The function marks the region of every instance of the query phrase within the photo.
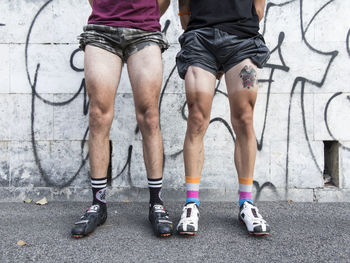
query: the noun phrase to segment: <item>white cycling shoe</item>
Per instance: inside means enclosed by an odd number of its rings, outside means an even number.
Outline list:
[[[244,204],[240,207],[239,218],[240,222],[246,226],[246,228],[250,235],[269,235],[270,233],[270,227],[263,218],[260,214],[258,208],[247,201],[243,203]]]
[[[194,203],[188,203],[184,206],[181,218],[177,226],[177,232],[182,235],[194,235],[197,233],[198,229],[199,213],[198,206]]]

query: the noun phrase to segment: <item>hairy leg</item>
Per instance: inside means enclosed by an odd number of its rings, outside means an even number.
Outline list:
[[[156,45],[150,45],[135,53],[129,57],[127,63],[129,76],[133,91],[135,104],[136,118],[142,135],[143,143],[143,154],[148,178],[153,179],[162,178],[163,154],[163,146],[162,137],[160,129],[158,105],[162,80],[162,64],[160,48]]]
[[[195,66],[190,66],[186,74],[185,79],[186,93],[188,109],[188,114],[187,129],[184,144],[184,157],[186,181],[188,183],[197,183],[199,188],[199,183],[204,161],[204,146],[203,139],[209,124],[211,108],[214,92],[216,79],[214,75],[203,69]],[[199,180],[191,179],[188,177],[195,177]]]
[[[106,177],[108,166],[110,153],[109,152],[109,134],[114,114],[114,102],[117,89],[119,83],[122,65],[121,59],[116,55],[97,47],[87,45],[85,49],[85,54],[84,65],[86,86],[90,102],[89,121],[89,126],[90,130],[89,137],[89,155],[91,171],[91,177],[96,179]]]

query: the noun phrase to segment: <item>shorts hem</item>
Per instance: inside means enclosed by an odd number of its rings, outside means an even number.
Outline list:
[[[151,46],[155,45],[159,47],[162,53],[163,53],[161,45],[158,43],[157,42],[148,40],[149,41],[144,41],[137,44],[145,44],[137,47],[139,48],[135,49],[134,48],[131,52],[124,56],[124,61],[126,62],[129,58],[132,55],[137,53],[145,48],[149,46]]]
[[[124,63],[131,55],[144,48],[151,45],[158,45],[162,53],[170,47],[164,34],[160,31],[147,31],[142,29],[138,29],[119,27],[114,27],[101,25],[89,24],[83,27],[84,32],[79,36],[81,49],[84,50],[86,45],[91,45],[105,50],[119,56]]]
[[[245,56],[247,57],[243,57],[238,60],[234,62],[229,64],[228,66],[224,66],[224,72],[225,74],[231,69],[240,63],[244,60],[250,58],[253,63],[253,64],[259,68],[260,68],[257,64],[252,58],[252,56]]]
[[[196,62],[192,63],[186,63],[186,64],[183,70],[179,71],[178,72],[181,79],[185,79],[185,77],[189,67],[191,66],[195,66],[200,68],[212,74],[216,77],[217,72],[211,68],[199,62]]]
[[[112,49],[109,49],[103,46],[93,43],[88,43],[84,45],[84,50],[83,48],[84,52],[87,45],[88,45],[96,47],[104,50],[118,56],[119,57],[123,60],[122,56],[120,55],[122,54],[119,54]]]

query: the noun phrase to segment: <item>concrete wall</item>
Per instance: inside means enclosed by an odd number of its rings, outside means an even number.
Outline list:
[[[350,19],[348,15],[350,8],[350,1],[336,0],[272,0],[268,2],[265,17],[261,24],[261,32],[272,52],[271,58],[265,68],[259,72],[260,86],[254,120],[258,146],[255,177],[255,198],[260,200],[327,201],[350,201],[350,70]],[[77,38],[91,11],[87,0],[2,0],[0,4],[0,102],[0,196],[2,201],[21,200],[25,197],[38,198],[42,196],[57,200],[90,200],[88,153],[86,138],[88,133],[88,99],[85,92],[83,68],[83,52],[78,49]],[[162,24],[171,46],[164,54],[164,72],[161,105],[161,123],[165,148],[164,193],[166,199],[184,199],[184,172],[182,150],[186,124],[187,109],[185,103],[184,84],[177,74],[174,57],[179,49],[177,39],[181,32],[177,14],[177,1],[172,1],[171,7],[162,19]],[[137,129],[133,105],[133,100],[127,73],[124,66],[123,74],[116,99],[115,118],[111,132],[112,149],[112,179],[108,199],[113,200],[146,200],[148,196],[140,133]],[[214,99],[210,126],[205,139],[206,158],[201,185],[201,200],[236,200],[238,191],[237,176],[234,166],[233,157],[235,136],[230,125],[228,101],[224,81],[219,84]],[[336,166],[339,171],[339,187],[324,185],[324,141],[339,141],[339,147],[335,152],[340,156]]]

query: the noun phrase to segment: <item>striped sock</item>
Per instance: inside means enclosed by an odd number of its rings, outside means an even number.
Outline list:
[[[101,206],[106,205],[106,193],[107,181],[107,177],[103,178],[97,179],[94,178],[91,178],[91,184],[93,195],[93,205],[98,204]]]
[[[253,183],[253,178],[244,178],[240,177],[238,178],[239,182],[239,189],[240,193],[239,200],[239,204],[240,208],[242,206],[244,202],[249,201],[247,202],[253,203],[252,198],[252,193],[251,195]]]
[[[150,207],[153,207],[154,204],[159,204],[163,205],[163,202],[161,198],[162,180],[162,178],[156,179],[152,179],[148,178],[148,184],[150,195],[150,202],[149,200]]]
[[[197,204],[198,207],[199,205],[199,189],[200,181],[201,177],[193,177],[185,176],[186,186],[186,191],[187,189],[186,196],[186,204],[190,202],[193,202]]]

